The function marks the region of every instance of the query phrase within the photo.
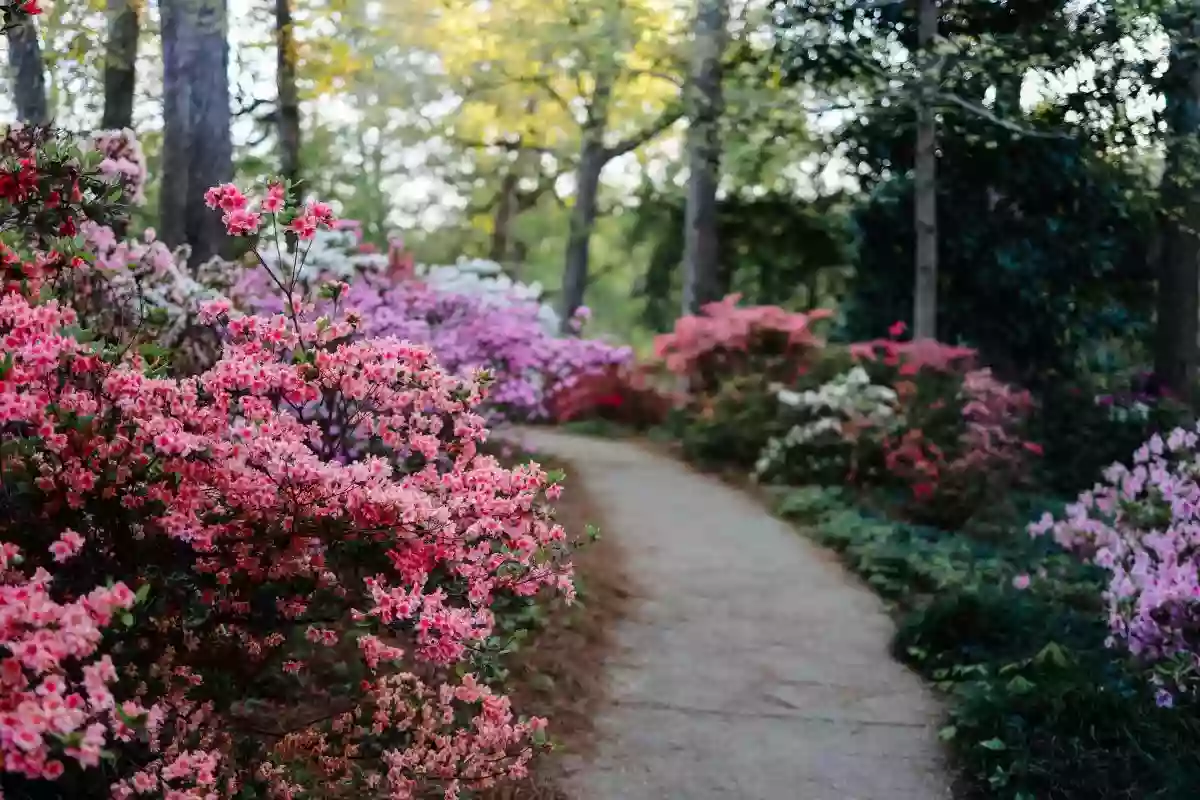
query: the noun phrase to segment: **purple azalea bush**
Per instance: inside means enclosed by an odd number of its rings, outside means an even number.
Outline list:
[[[1052,535],[1058,544],[1108,572],[1107,600],[1111,630],[1110,645],[1122,647],[1152,668],[1162,701],[1179,692],[1194,693],[1200,689],[1200,447],[1200,435],[1196,429],[1177,428],[1165,437],[1155,435],[1134,453],[1131,467],[1116,463],[1105,471],[1102,482],[1080,495],[1059,520],[1047,514],[1028,528],[1032,536]]]
[[[498,265],[463,261],[459,265],[419,268],[416,276],[389,271],[386,259],[357,255],[357,229],[349,227],[321,236],[305,264],[297,266],[296,289],[309,297],[327,280],[350,284],[340,304],[358,315],[360,333],[373,337],[393,336],[430,345],[443,367],[461,376],[485,368],[493,378],[485,409],[492,423],[550,421],[553,396],[583,378],[633,361],[632,349],[603,340],[560,335],[557,315],[535,297],[541,290],[501,277]],[[234,302],[247,310],[270,314],[281,302],[277,288],[268,283],[263,270],[248,270],[231,292]],[[584,310],[572,322],[576,330],[581,329],[588,313]],[[316,302],[312,310],[320,312],[323,306]]]

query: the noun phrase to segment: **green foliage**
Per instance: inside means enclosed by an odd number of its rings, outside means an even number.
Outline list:
[[[1154,221],[1146,200],[1151,188],[1145,178],[1132,169],[1098,161],[1075,142],[1024,139],[988,144],[952,139],[943,143],[943,163],[939,166],[938,203],[945,210],[939,230],[939,338],[965,343],[980,349],[983,359],[1005,377],[1036,385],[1056,376],[1070,376],[1095,342],[1114,335],[1134,338],[1148,334],[1154,287],[1148,269],[1148,245]],[[878,336],[892,321],[909,318],[913,294],[913,217],[910,180],[898,176],[879,185],[854,214],[859,240],[855,284],[846,308],[846,336],[852,339]]]
[[[705,468],[737,467],[747,471],[753,467],[762,449],[771,437],[782,433],[775,396],[759,375],[748,375],[724,380],[715,394],[705,398],[702,407],[673,413],[670,425],[678,438],[685,458]]]
[[[1112,800],[1131,798],[1189,798],[1200,776],[1200,718],[1192,708],[1159,709],[1145,680],[1104,646],[1108,628],[1100,596],[1104,583],[1098,571],[1054,551],[1046,540],[1031,540],[1010,518],[1003,536],[982,537],[979,531],[955,533],[889,522],[886,518],[851,508],[843,492],[809,487],[786,495],[780,502],[779,513],[810,525],[813,537],[840,552],[848,565],[895,606],[899,623],[893,651],[947,693],[950,717],[940,736],[953,749],[968,795],[1023,800]],[[1014,588],[1014,576],[1031,576],[1029,589]]]
[[[607,439],[614,439],[627,438],[634,434],[634,429],[619,423],[600,417],[595,417],[565,422],[559,427],[568,432],[581,435]]]
[[[1109,392],[1102,393],[1099,387],[1087,382],[1051,385],[1043,392],[1032,438],[1043,445],[1042,475],[1045,486],[1068,495],[1090,487],[1098,480],[1103,469],[1117,462],[1127,463],[1135,450],[1156,433],[1165,434],[1176,427],[1192,425],[1196,414],[1184,404],[1168,399],[1132,396]]]
[[[719,201],[719,238],[722,293],[740,293],[749,304],[780,305],[791,310],[805,310],[828,305],[843,291],[852,252],[845,197],[838,195],[808,201],[782,192],[753,197],[728,196]],[[645,301],[643,322],[653,330],[669,330],[679,309],[685,204],[682,195],[643,191],[635,223],[629,231],[630,242],[650,242],[649,263],[634,293]]]

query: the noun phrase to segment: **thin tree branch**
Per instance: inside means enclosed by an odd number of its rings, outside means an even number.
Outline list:
[[[669,128],[683,116],[683,108],[673,108],[663,112],[655,122],[646,128],[631,135],[619,141],[604,151],[606,160],[611,160],[634,150],[655,137]]]
[[[1022,126],[1010,120],[1004,119],[985,107],[967,100],[956,94],[947,92],[940,92],[935,96],[939,99],[945,100],[998,126],[1019,135],[1035,138],[1062,140],[1071,140],[1076,137],[1061,132],[1045,131],[1040,131]]]
[[[560,152],[552,148],[537,146],[532,146],[519,141],[488,141],[464,138],[456,135],[446,134],[447,139],[463,147],[478,149],[500,149],[510,152],[520,152],[524,151],[557,156],[561,156]]]
[[[245,116],[253,113],[259,109],[266,106],[273,106],[276,101],[274,97],[269,99],[256,99],[247,104],[243,103],[237,108],[233,110],[232,115],[235,117]]]

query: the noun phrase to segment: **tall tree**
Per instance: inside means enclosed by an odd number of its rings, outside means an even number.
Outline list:
[[[9,64],[13,94],[18,120],[28,124],[47,124],[50,120],[45,71],[37,24],[33,16],[25,16],[6,30]]]
[[[1182,396],[1190,395],[1196,375],[1198,325],[1200,309],[1200,154],[1200,14],[1195,2],[1189,2],[1162,20],[1171,40],[1169,64],[1164,80],[1168,137],[1167,160],[1162,189],[1162,252],[1159,269],[1155,363],[1156,373],[1165,386]]]
[[[658,120],[648,128],[607,147],[604,143],[608,110],[613,86],[600,77],[584,126],[576,175],[575,198],[570,221],[564,269],[561,307],[563,331],[571,331],[571,317],[583,304],[588,283],[590,243],[598,212],[599,189],[604,168],[614,159],[638,148],[672,125],[682,114],[677,110],[664,111]]]
[[[222,0],[161,0],[163,59],[164,128],[160,230],[163,240],[173,246],[187,244],[192,248],[190,262],[193,267],[221,253],[226,239],[219,216],[206,208],[202,197],[207,188],[233,179],[230,100],[228,72],[229,53],[226,1]]]
[[[687,141],[689,173],[684,231],[683,282],[682,309],[684,314],[695,313],[705,304],[719,299],[721,288],[717,192],[720,175],[721,142],[720,129],[722,110],[722,63],[725,49],[728,8],[726,0],[697,0],[692,71],[688,89],[689,125]]]
[[[136,84],[136,64],[141,22],[142,0],[107,0],[107,37],[104,66],[104,105],[101,127],[107,130],[132,128],[134,100]]]
[[[574,165],[573,197],[564,256],[561,302],[564,326],[583,301],[588,284],[591,237],[597,220],[602,173],[611,160],[642,147],[683,115],[679,99],[682,71],[679,57],[688,19],[675,0],[508,0],[503,3],[479,3],[472,0],[417,0],[406,5],[415,17],[404,29],[415,44],[436,54],[448,82],[447,92],[464,100],[454,111],[448,137],[459,143],[505,151],[516,138],[521,146]],[[533,95],[539,99],[536,114],[525,113],[526,101]]]
[[[915,275],[913,335],[915,339],[937,339],[938,234],[937,223],[937,189],[936,182],[937,160],[936,123],[934,104],[936,85],[934,50],[938,25],[938,0],[918,0],[918,39],[923,68],[918,92],[914,184],[915,233]]]
[[[277,63],[276,79],[278,104],[278,129],[282,177],[294,184],[300,180],[301,126],[299,96],[297,85],[297,58],[291,0],[276,0],[276,27]]]

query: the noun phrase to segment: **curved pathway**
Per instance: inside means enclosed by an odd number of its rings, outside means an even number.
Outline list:
[[[891,659],[887,648],[893,628],[879,600],[844,571],[829,554],[804,540],[745,494],[632,443],[585,438],[544,430],[525,430],[522,438],[535,450],[569,459],[580,479],[605,515],[606,534],[619,538],[627,552],[638,601],[632,617],[617,624],[618,652],[609,666],[611,702],[596,721],[599,742],[592,760],[566,764],[568,786],[578,800],[940,800],[949,796],[936,735],[939,709],[918,677]]]

